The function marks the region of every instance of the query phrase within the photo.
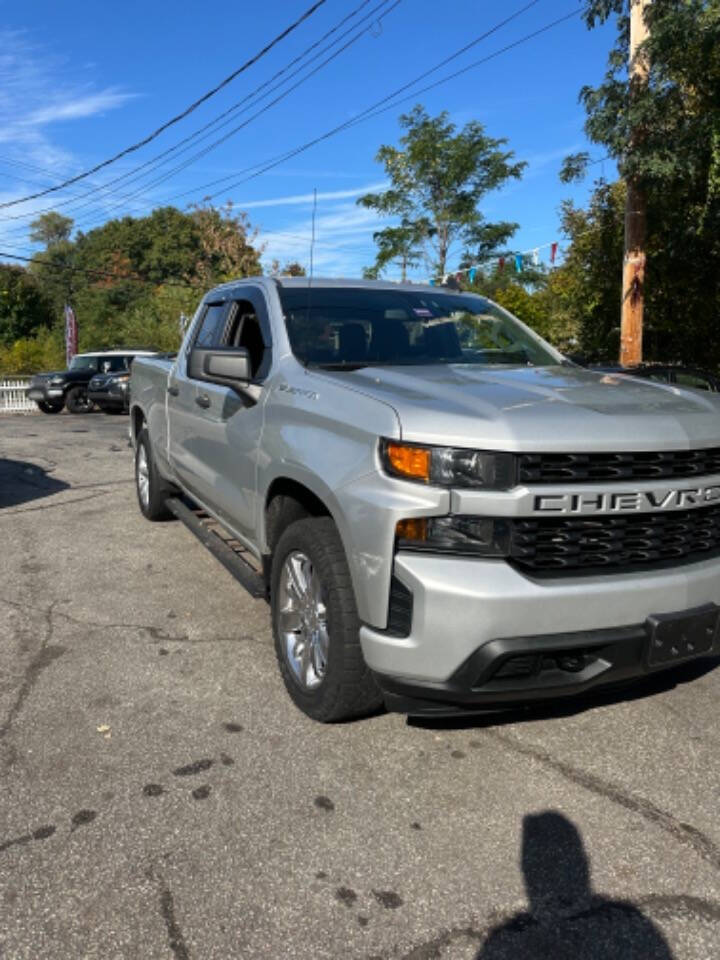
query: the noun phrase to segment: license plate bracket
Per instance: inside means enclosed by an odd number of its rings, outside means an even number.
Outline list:
[[[718,630],[720,607],[712,603],[700,607],[678,613],[652,615],[645,621],[649,634],[647,659],[649,667],[664,666],[674,662],[681,662],[707,654],[712,650]]]

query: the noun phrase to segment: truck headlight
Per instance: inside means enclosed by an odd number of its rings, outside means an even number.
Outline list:
[[[53,385],[59,385],[64,383],[64,377],[62,376],[55,376],[50,379],[49,383]]]
[[[108,382],[111,384],[118,384],[122,389],[126,388],[129,381],[129,374],[110,377]]]
[[[493,490],[508,490],[515,484],[515,457],[509,453],[500,453],[462,448],[420,445],[391,440],[382,440],[380,450],[382,463],[386,472],[393,476],[418,482],[450,487],[466,487]]]
[[[398,522],[396,526],[397,545],[399,549],[423,550],[427,551],[488,557],[502,557],[508,555],[510,543],[510,528],[507,520],[473,516],[454,515],[441,517],[422,517],[405,519]]]

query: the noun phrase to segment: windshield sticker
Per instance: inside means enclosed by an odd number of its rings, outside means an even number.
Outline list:
[[[416,316],[423,317],[427,317],[429,318],[433,316],[432,312],[426,308],[413,308],[413,312]]]

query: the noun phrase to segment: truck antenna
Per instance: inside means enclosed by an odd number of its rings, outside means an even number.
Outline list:
[[[310,256],[309,279],[309,289],[312,283],[314,263],[314,248],[315,244],[316,222],[317,198],[317,188],[315,187],[313,191],[312,225],[311,232]]]
[[[310,322],[311,293],[314,267],[314,251],[316,223],[317,195],[317,188],[315,187],[313,191],[312,225],[311,230],[310,256],[308,285],[307,308],[307,322],[309,328]]]

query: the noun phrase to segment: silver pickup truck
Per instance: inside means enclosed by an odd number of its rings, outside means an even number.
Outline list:
[[[621,684],[690,659],[720,654],[720,402],[710,395],[575,367],[508,313],[484,297],[434,287],[377,282],[257,278],[222,285],[204,296],[175,361],[138,358],[131,369],[131,420],[139,504],[148,520],[164,519],[181,502],[206,513],[255,559],[271,609],[277,660],[291,698],[309,716],[328,722],[361,715],[382,705],[411,714],[444,715],[566,697],[596,686]]]

